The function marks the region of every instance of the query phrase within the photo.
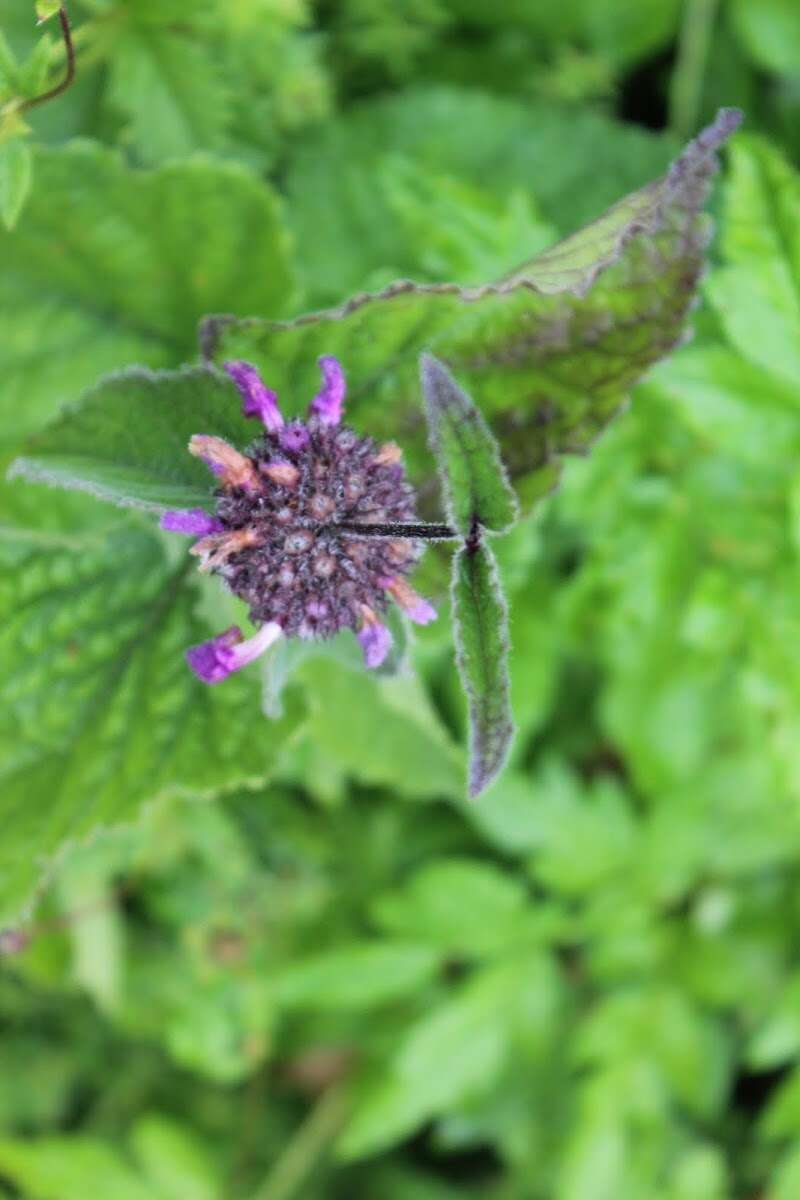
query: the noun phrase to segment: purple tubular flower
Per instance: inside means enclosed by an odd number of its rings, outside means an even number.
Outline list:
[[[233,626],[206,642],[190,648],[186,652],[186,658],[190,668],[206,685],[219,683],[232,673],[248,665],[268,649],[282,634],[282,629],[278,624],[271,622],[262,626],[254,636],[244,641],[240,628]]]
[[[274,391],[266,387],[255,367],[245,361],[228,361],[222,365],[236,385],[242,397],[242,411],[245,416],[260,419],[269,433],[278,433],[285,423],[278,406],[278,397]]]
[[[411,621],[424,626],[436,619],[437,613],[432,604],[418,594],[404,579],[397,577],[383,577],[379,582],[386,588]]]
[[[391,647],[392,639],[389,629],[378,620],[373,611],[364,606],[363,613],[363,623],[357,637],[363,651],[365,664],[368,668],[373,669],[379,667],[385,660]]]
[[[323,386],[311,402],[309,415],[317,418],[322,425],[333,426],[338,425],[341,420],[346,390],[346,383],[343,370],[338,360],[332,356],[321,356],[318,361],[323,377]]]
[[[166,531],[201,537],[222,531],[224,527],[221,521],[216,517],[199,508],[185,510],[169,510],[163,513],[160,519],[160,527]]]

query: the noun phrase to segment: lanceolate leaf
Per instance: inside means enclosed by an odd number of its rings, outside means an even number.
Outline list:
[[[195,613],[197,594],[186,582],[185,562],[169,562],[158,538],[128,520],[108,537],[65,538],[10,530],[0,540],[0,651],[4,665],[0,706],[0,828],[0,925],[17,917],[55,852],[66,842],[99,826],[135,819],[144,803],[167,793],[209,795],[226,788],[263,781],[297,719],[290,704],[281,722],[266,727],[259,713],[257,672],[244,672],[216,690],[199,683],[185,665],[183,649],[209,635]]]
[[[98,498],[123,505],[159,510],[170,507],[211,506],[213,478],[205,465],[186,451],[191,435],[212,431],[237,443],[246,443],[253,429],[241,414],[239,396],[227,375],[212,368],[202,367],[173,371],[151,372],[138,367],[109,376],[83,398],[83,402],[29,441],[26,455],[12,464],[11,473],[33,481],[89,492]]]
[[[194,355],[196,321],[205,311],[230,306],[236,311],[288,311],[294,290],[278,203],[269,188],[243,167],[198,157],[151,171],[131,171],[117,154],[88,143],[76,143],[63,148],[37,151],[35,165],[37,182],[12,235],[0,230],[0,375],[3,384],[0,412],[13,415],[13,427],[22,434],[36,429],[66,401],[73,401],[103,373],[135,363],[151,367],[176,366]]]
[[[516,499],[507,479],[495,439],[470,397],[458,385],[450,372],[433,355],[422,355],[421,376],[432,446],[437,462],[448,519],[463,535],[469,534],[475,522],[493,531],[502,531],[512,524],[516,515]]]
[[[468,696],[470,735],[469,795],[476,798],[502,769],[515,731],[510,706],[507,660],[509,647],[507,610],[492,553],[488,546],[471,540],[459,550],[454,559],[453,580],[453,613],[459,671]]]
[[[205,348],[211,355],[252,359],[282,395],[304,397],[314,385],[317,355],[334,353],[346,364],[350,382],[350,417],[363,418],[372,432],[402,436],[420,473],[424,468],[422,431],[415,422],[416,358],[426,348],[443,360],[472,391],[499,437],[505,461],[530,498],[552,486],[559,455],[584,449],[619,407],[631,384],[679,341],[702,267],[707,230],[700,213],[708,181],[716,167],[716,150],[740,122],[738,112],[723,109],[714,124],[693,141],[665,176],[622,200],[594,223],[500,280],[477,288],[399,281],[379,293],[359,295],[337,308],[290,321],[211,319],[205,327]]]

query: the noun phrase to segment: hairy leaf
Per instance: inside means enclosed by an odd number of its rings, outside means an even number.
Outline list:
[[[433,355],[423,355],[421,361],[421,378],[432,447],[437,463],[448,519],[463,536],[469,534],[475,523],[498,532],[507,529],[517,516],[516,498],[508,482],[495,439],[472,400],[458,385],[450,372]]]
[[[455,555],[453,567],[453,613],[459,671],[468,696],[470,731],[469,794],[471,798],[479,796],[503,768],[515,730],[510,705],[507,663],[508,651],[508,615],[493,556],[487,544],[469,542]]]
[[[109,535],[73,539],[22,530],[7,531],[0,541],[3,679],[2,690],[0,820],[4,832],[0,849],[0,921],[17,917],[59,846],[98,827],[136,818],[144,803],[166,794],[210,795],[222,789],[263,780],[297,718],[294,712],[258,734],[258,678],[253,671],[232,677],[223,688],[210,688],[198,682],[185,665],[183,650],[209,634],[195,613],[196,593],[185,581],[187,562],[169,561],[158,538],[129,521]]]
[[[716,149],[739,123],[739,113],[724,109],[714,124],[691,143],[667,175],[627,197],[592,224],[500,280],[482,287],[398,282],[378,293],[358,295],[336,309],[306,315],[292,322],[214,318],[206,324],[205,348],[209,353],[256,360],[270,383],[300,406],[315,389],[317,355],[338,354],[349,372],[351,413],[377,433],[400,434],[421,468],[421,438],[414,416],[415,364],[420,351],[431,350],[466,381],[498,434],[507,464],[530,498],[552,486],[559,454],[584,449],[619,408],[627,391],[645,369],[679,342],[702,266],[708,230],[699,213],[716,161]]]
[[[29,442],[26,455],[13,462],[10,475],[65,488],[86,491],[98,498],[122,505],[158,510],[170,507],[210,506],[214,479],[205,465],[187,452],[188,441],[193,434],[211,432],[238,442],[246,442],[252,432],[242,414],[238,395],[227,374],[200,366],[176,371],[151,372],[138,367],[109,376],[88,393],[82,402]]]
[[[39,150],[36,157],[37,184],[13,234],[0,233],[0,291],[2,411],[21,434],[34,430],[66,400],[73,400],[103,373],[135,362],[153,367],[174,366],[194,355],[195,326],[200,314],[221,306],[243,313],[254,310],[285,311],[293,293],[287,246],[274,193],[246,169],[197,157],[153,172],[129,170],[118,155],[86,142],[55,150]]]

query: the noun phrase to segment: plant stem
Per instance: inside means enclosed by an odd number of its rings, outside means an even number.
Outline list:
[[[410,538],[425,540],[454,540],[459,536],[449,525],[434,523],[371,523],[367,524],[344,521],[331,527],[336,530],[353,533],[360,536],[371,537]]]
[[[75,51],[69,19],[65,7],[63,6],[58,10],[58,15],[62,33],[66,56],[66,74],[59,84],[42,94],[27,100],[20,106],[18,111],[22,112],[53,99],[67,90],[74,81],[76,72],[76,64]]]
[[[260,1188],[255,1193],[251,1200],[289,1200],[304,1183],[322,1154],[337,1134],[344,1120],[346,1109],[345,1091],[342,1085],[333,1085],[326,1089],[294,1136]]]
[[[711,37],[717,12],[718,0],[685,0],[683,15],[679,39],[677,60],[670,84],[670,129],[682,143],[689,138],[697,125],[702,96],[703,81]]]

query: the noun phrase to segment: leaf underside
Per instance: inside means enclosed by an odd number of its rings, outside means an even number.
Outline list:
[[[584,451],[624,401],[625,395],[646,368],[679,343],[702,269],[709,228],[700,211],[717,162],[716,151],[739,123],[739,113],[723,109],[714,123],[692,142],[666,175],[620,201],[595,222],[500,280],[481,287],[399,281],[378,293],[357,295],[341,306],[286,322],[216,316],[203,324],[203,348],[210,357],[250,359],[262,369],[269,384],[280,391],[289,411],[299,411],[317,388],[316,359],[319,354],[337,354],[349,372],[349,418],[374,433],[401,439],[419,483],[427,467],[423,426],[418,418],[416,364],[421,351],[431,351],[451,368],[477,398],[498,437],[511,474],[526,499],[531,500],[552,487],[561,454]]]
[[[464,545],[454,556],[452,598],[458,669],[468,697],[470,736],[469,794],[472,799],[484,791],[504,766],[513,737],[514,727],[510,704],[510,690],[507,663],[509,649],[507,608],[499,582],[494,556],[488,546],[484,543]]]

